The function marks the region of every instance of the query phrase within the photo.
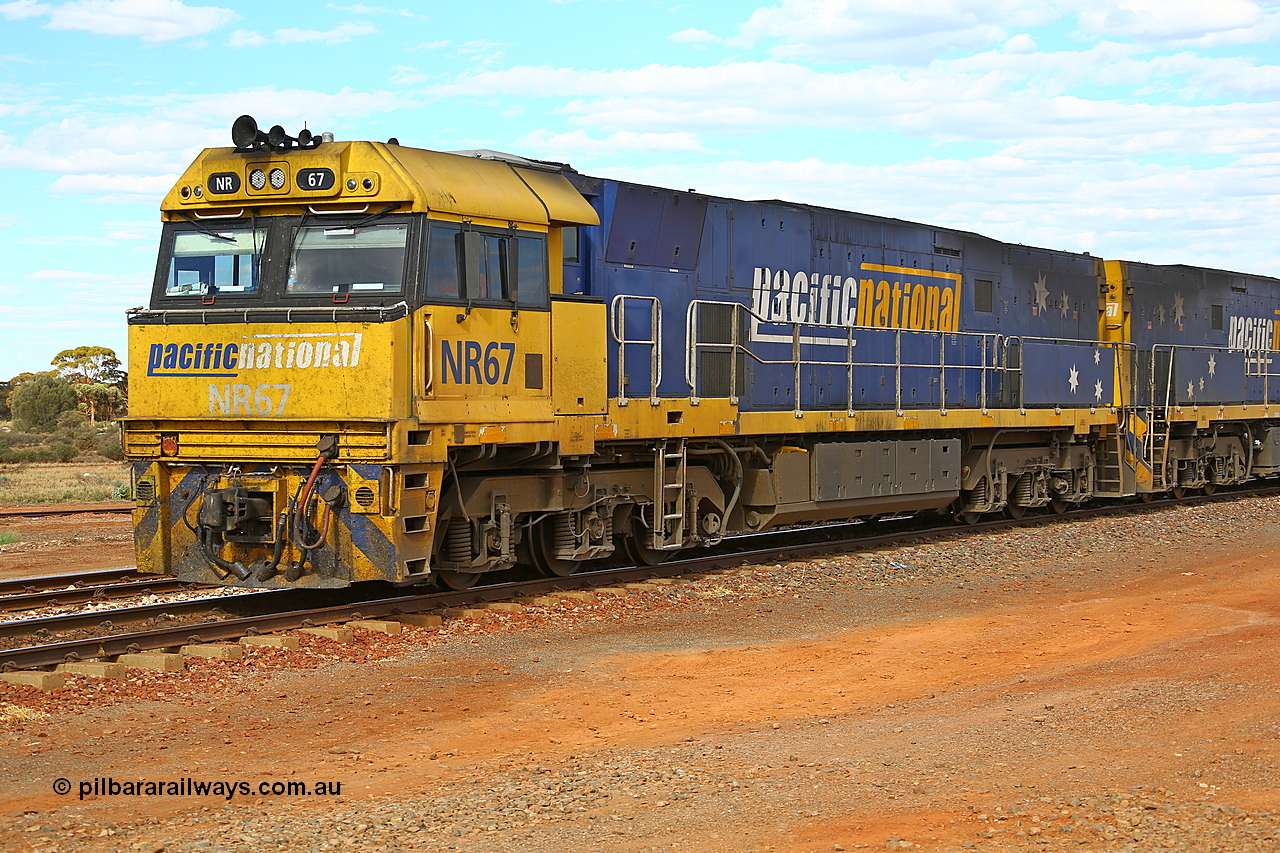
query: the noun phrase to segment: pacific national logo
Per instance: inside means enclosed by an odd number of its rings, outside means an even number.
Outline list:
[[[764,323],[798,323],[827,326],[879,328],[953,332],[959,330],[961,273],[862,263],[861,270],[873,276],[864,278],[756,268],[753,283],[752,310]]]
[[[271,369],[298,370],[358,367],[361,355],[362,333],[333,333],[271,334],[247,336],[238,342],[166,344],[151,344],[148,355],[148,376],[203,378],[234,378],[246,372]]]
[[[1230,316],[1227,346],[1232,349],[1243,350],[1269,350],[1280,349],[1280,336],[1276,321],[1269,318]]]

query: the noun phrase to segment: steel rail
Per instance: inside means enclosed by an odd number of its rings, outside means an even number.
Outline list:
[[[236,604],[238,609],[265,604],[284,593],[286,597],[299,590],[282,589],[260,592],[201,598],[186,601],[144,605],[122,608],[15,620],[0,622],[0,638],[88,629],[106,625],[110,626],[135,624],[162,617],[206,613]]]
[[[0,596],[0,612],[9,612],[47,607],[57,607],[151,594],[159,594],[198,588],[209,588],[204,585],[181,581],[168,576],[153,576],[154,579],[140,579],[111,584],[100,584],[82,587],[33,591]]]
[[[99,585],[107,585],[145,578],[167,579],[172,576],[155,574],[141,574],[134,568],[113,569],[74,573],[63,575],[41,576],[0,581],[0,596],[66,589],[70,587],[84,588]]]
[[[110,505],[99,507],[62,507],[11,509],[0,509],[0,518],[49,517],[94,514],[120,514],[131,513],[134,507],[130,504],[126,506],[116,505]]]

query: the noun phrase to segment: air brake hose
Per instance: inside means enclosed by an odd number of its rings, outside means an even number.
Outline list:
[[[240,562],[229,562],[218,556],[219,547],[215,547],[215,543],[211,541],[214,531],[201,527],[198,534],[198,541],[202,550],[207,558],[218,568],[237,577],[240,581],[247,580],[251,571]]]
[[[336,436],[322,436],[318,447],[319,455],[297,501],[293,527],[299,538],[294,543],[301,549],[310,551],[322,548],[327,540],[332,520],[333,508],[331,502],[325,501],[325,516],[321,533],[319,539],[313,543],[306,542],[302,532],[302,527],[306,514],[306,509],[311,499],[316,480],[323,465],[337,455],[337,443]]]

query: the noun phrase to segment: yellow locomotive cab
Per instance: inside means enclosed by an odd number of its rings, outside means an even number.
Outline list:
[[[559,250],[559,228],[598,223],[594,210],[560,173],[536,167],[368,142],[296,141],[281,148],[238,123],[237,148],[205,150],[167,195],[162,206],[165,225],[151,306],[130,311],[131,414],[124,429],[125,448],[136,469],[136,544],[141,568],[200,581],[260,585],[339,586],[370,579],[397,581],[428,576],[438,546],[436,517],[449,446],[548,440],[554,422],[552,328],[555,316],[582,312],[553,310],[550,295],[560,290],[559,265],[548,263],[548,247]],[[582,369],[582,353],[564,354],[564,365]]]

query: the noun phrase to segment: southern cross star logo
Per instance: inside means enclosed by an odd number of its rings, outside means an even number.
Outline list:
[[[1162,303],[1158,309],[1157,314],[1159,318],[1159,322],[1163,325],[1166,320],[1166,313],[1165,308]]]
[[[1181,325],[1185,317],[1183,296],[1176,294],[1174,298],[1173,314],[1175,323]]]
[[[1095,382],[1095,398],[1099,401],[1101,401],[1103,396],[1103,384],[1100,379]]]
[[[1208,365],[1208,371],[1210,376],[1216,375],[1216,354],[1211,354],[1209,358]]]
[[[1094,350],[1094,361],[1095,365],[1100,365],[1101,354],[1101,350]]]
[[[1047,280],[1045,275],[1042,271],[1038,276],[1034,284],[1035,288],[1035,307],[1040,311],[1046,310],[1048,297]]]
[[[1073,365],[1070,371],[1068,383],[1072,393],[1075,393],[1079,384],[1078,373],[1077,367]]]
[[[1188,398],[1193,397],[1195,390],[1194,383],[1189,381],[1187,389],[1187,394]]]
[[[1061,317],[1065,318],[1067,316],[1068,308],[1068,302],[1069,298],[1067,292],[1064,290],[1062,294],[1061,305]]]

